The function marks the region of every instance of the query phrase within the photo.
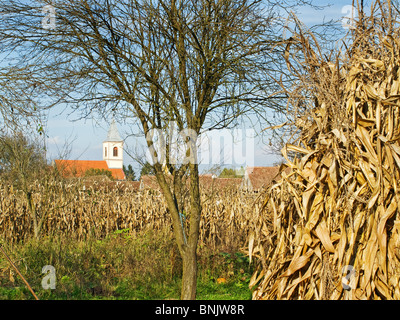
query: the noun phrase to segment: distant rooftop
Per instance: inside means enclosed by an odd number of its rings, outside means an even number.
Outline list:
[[[122,141],[122,140],[119,133],[114,119],[113,119],[111,123],[110,127],[108,131],[107,138],[105,141],[115,142],[119,142]]]
[[[111,171],[113,178],[117,180],[125,180],[125,174],[123,169],[113,168],[109,168],[105,160],[97,161],[99,160],[55,160],[54,163],[59,171],[61,172],[64,177],[84,177],[87,170],[92,169],[100,169]]]

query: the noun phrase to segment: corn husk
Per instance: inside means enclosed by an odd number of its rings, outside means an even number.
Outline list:
[[[400,299],[400,219],[399,215],[400,143],[400,47],[398,39],[399,29],[392,30],[393,37],[387,36],[384,30],[377,28],[366,29],[363,34],[358,34],[357,43],[349,49],[345,61],[326,61],[322,56],[316,62],[316,53],[307,55],[313,58],[312,65],[317,68],[308,69],[308,74],[315,89],[315,98],[309,106],[309,113],[301,125],[299,139],[294,143],[286,145],[281,152],[287,161],[281,169],[287,168],[279,181],[269,188],[262,212],[249,239],[249,256],[258,263],[258,268],[250,282],[255,299]],[[312,51],[308,38],[298,36],[298,42],[307,52]],[[306,59],[303,65],[310,66],[310,61]]]

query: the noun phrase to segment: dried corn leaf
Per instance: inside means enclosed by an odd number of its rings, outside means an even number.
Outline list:
[[[400,56],[395,53],[400,51],[400,42],[398,38],[400,28],[393,26],[391,35],[386,34],[388,28],[376,28],[376,17],[368,20],[374,27],[364,29],[365,34],[358,34],[357,45],[346,51],[349,55],[342,61],[326,61],[325,57],[316,55],[308,37],[302,36],[294,37],[296,44],[315,67],[306,69],[307,79],[293,91],[293,101],[309,102],[307,122],[299,123],[300,136],[297,145],[292,143],[281,150],[291,171],[276,189],[268,189],[268,205],[263,212],[264,219],[277,225],[270,226],[275,232],[269,235],[269,243],[279,243],[265,258],[271,263],[265,265],[268,278],[256,291],[254,297],[266,299],[349,299],[387,299],[400,298],[400,290],[398,286],[400,265],[400,224],[396,222],[399,216],[400,148]],[[355,288],[349,291],[343,290],[341,269],[347,265],[352,265],[356,272],[351,281]],[[315,98],[313,102],[299,98],[299,92],[311,84]],[[279,213],[279,225],[273,207],[284,208]],[[292,61],[289,46],[285,52],[287,61]],[[377,7],[384,8],[386,2],[376,1]],[[255,238],[254,242],[267,243],[266,239]],[[328,275],[325,270],[339,270]],[[296,69],[296,63],[290,63],[292,70]],[[288,158],[289,151],[297,156]],[[303,114],[298,119],[307,119]]]

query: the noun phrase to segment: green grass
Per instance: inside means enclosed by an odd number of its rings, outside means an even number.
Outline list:
[[[8,247],[3,245],[3,247],[32,287],[39,298],[44,300],[103,299],[139,300],[156,299],[179,299],[181,282],[182,263],[174,241],[168,232],[155,234],[151,232],[133,236],[128,230],[121,230],[102,240],[74,241],[58,238],[45,238],[38,241],[32,240],[26,243]],[[230,252],[212,252],[204,247],[199,249],[197,299],[206,300],[238,300],[251,299],[251,292],[248,287],[249,280],[253,270],[246,256],[234,250]],[[32,295],[18,275],[14,272],[5,258],[0,254],[0,299],[33,299]],[[43,289],[41,283],[44,276],[41,272],[44,265],[53,265],[56,271],[56,289]],[[217,283],[217,278],[226,278],[226,283]]]

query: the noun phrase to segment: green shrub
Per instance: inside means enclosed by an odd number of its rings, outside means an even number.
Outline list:
[[[107,176],[110,180],[114,180],[112,174],[112,172],[108,170],[105,169],[91,168],[87,170],[86,170],[84,175],[86,176],[84,177],[95,176]]]

